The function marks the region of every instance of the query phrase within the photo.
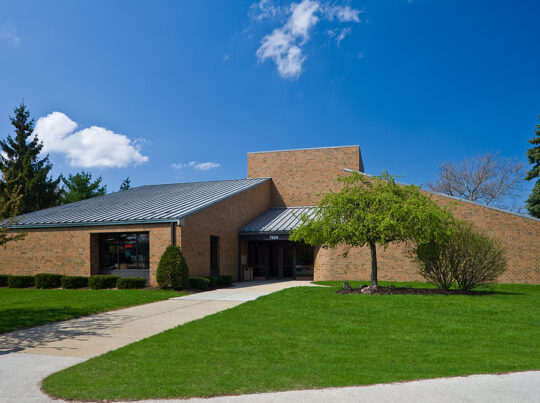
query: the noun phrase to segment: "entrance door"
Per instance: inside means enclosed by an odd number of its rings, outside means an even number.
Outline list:
[[[267,245],[269,250],[268,257],[269,258],[268,265],[268,271],[267,278],[280,278],[281,276],[280,269],[281,265],[280,252],[280,245],[276,243],[268,243]]]
[[[219,276],[219,237],[215,236],[211,236],[210,239],[210,270],[211,276]]]

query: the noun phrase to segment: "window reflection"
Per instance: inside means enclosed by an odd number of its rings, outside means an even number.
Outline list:
[[[119,269],[123,270],[132,269],[148,270],[149,266],[149,233],[117,233],[115,234],[100,234],[100,250],[101,270],[112,270]]]

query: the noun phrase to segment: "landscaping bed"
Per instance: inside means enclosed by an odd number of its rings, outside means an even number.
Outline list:
[[[69,368],[46,378],[43,383],[44,390],[51,395],[74,400],[147,399],[229,395],[299,389],[347,386],[474,374],[540,369],[540,327],[536,325],[540,312],[540,285],[495,285],[471,295],[441,295],[431,292],[420,295],[385,295],[337,294],[343,282],[334,282],[335,287],[297,287],[278,292],[170,330]],[[429,285],[418,283],[394,283],[400,287],[434,289]]]

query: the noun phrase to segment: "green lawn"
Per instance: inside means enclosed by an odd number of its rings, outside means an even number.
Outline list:
[[[83,316],[100,312],[167,299],[179,295],[176,291],[149,290],[70,290],[56,289],[52,290],[30,289],[18,289],[0,288],[0,333]]]
[[[285,290],[184,325],[90,360],[50,376],[43,383],[44,389],[52,395],[69,399],[135,399],[225,395],[308,388],[354,385],[471,374],[540,369],[540,286],[522,285],[498,285],[479,295],[337,295],[335,287],[302,287]]]

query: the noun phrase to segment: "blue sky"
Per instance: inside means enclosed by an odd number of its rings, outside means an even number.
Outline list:
[[[36,120],[42,118],[41,126],[56,174],[88,170],[103,177],[109,191],[117,190],[123,178],[130,175],[133,185],[246,177],[246,152],[251,151],[357,144],[361,146],[366,172],[374,174],[386,169],[409,183],[424,184],[436,177],[438,164],[492,151],[526,162],[525,153],[540,111],[540,32],[538,28],[540,1],[458,1],[431,0],[305,1],[135,1],[49,2],[20,0],[0,3],[0,138],[12,132],[7,116],[23,97]],[[524,198],[531,186],[524,187]]]

